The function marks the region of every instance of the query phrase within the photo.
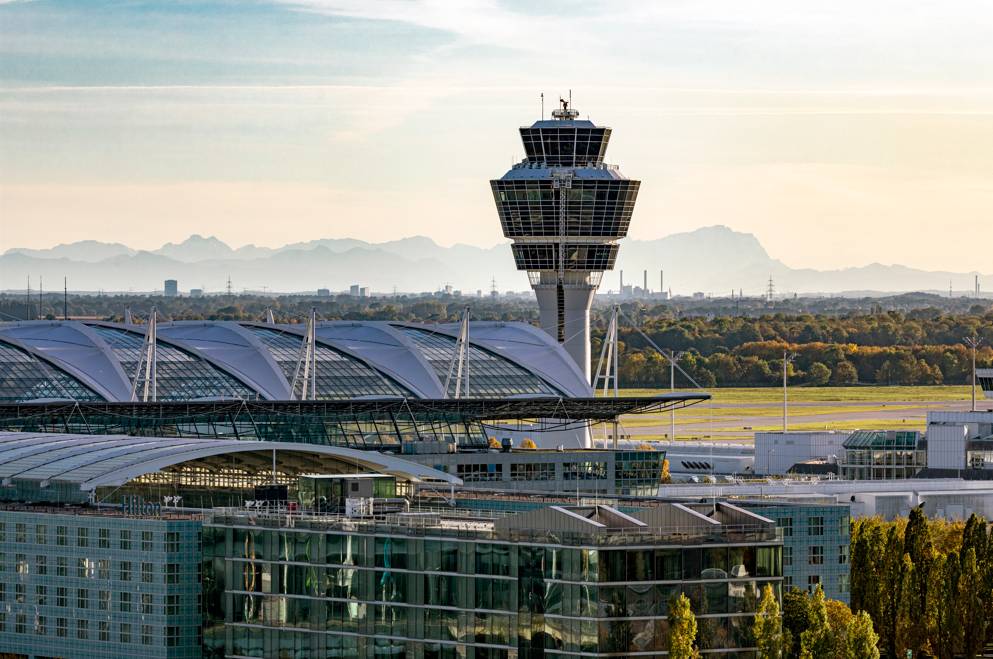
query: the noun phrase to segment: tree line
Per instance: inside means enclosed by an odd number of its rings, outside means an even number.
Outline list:
[[[791,383],[818,386],[846,386],[864,383],[895,385],[965,384],[971,379],[972,353],[963,340],[969,336],[983,339],[977,355],[977,367],[993,367],[993,312],[948,315],[931,309],[908,312],[891,311],[871,314],[828,316],[778,314],[756,318],[732,317],[694,318],[656,317],[647,312],[638,316],[637,327],[622,323],[618,335],[620,357],[619,380],[627,387],[665,388],[670,384],[669,362],[655,348],[682,353],[677,363],[701,386],[769,386],[781,383],[784,353],[793,353],[796,359],[786,366]],[[599,319],[594,335],[593,352],[597,356],[605,333],[603,319]],[[685,377],[677,373],[678,386],[689,386]]]
[[[907,520],[887,522],[874,518],[857,519],[852,526],[851,549],[851,599],[853,608],[866,611],[872,619],[883,651],[890,656],[904,656],[910,650],[915,656],[928,655],[942,659],[964,656],[973,657],[981,655],[993,629],[993,549],[987,521],[973,514],[964,525],[927,519],[920,507],[914,509]]]
[[[778,312],[755,316],[729,315],[688,315],[673,303],[648,306],[633,301],[622,305],[624,318],[619,330],[619,382],[626,387],[663,388],[669,386],[669,364],[654,347],[682,352],[678,364],[701,386],[772,386],[781,382],[784,351],[797,354],[787,369],[791,383],[818,386],[866,384],[967,384],[971,373],[971,352],[963,343],[963,338],[975,336],[984,340],[976,358],[979,367],[993,367],[993,310],[975,304],[966,312],[948,312],[932,307],[904,310],[853,311],[837,313]],[[459,321],[468,304],[472,320],[537,322],[537,308],[532,297],[467,298],[448,295],[404,295],[370,298],[341,295],[322,297],[310,295],[250,295],[171,298],[125,295],[110,296],[74,295],[68,297],[68,312],[72,316],[121,321],[127,306],[140,323],[154,305],[162,320],[217,320],[260,321],[270,308],[277,323],[305,323],[313,307],[321,320],[387,320],[434,323]],[[27,317],[56,319],[62,315],[62,295],[49,292],[41,302],[14,295],[0,295],[0,321]],[[609,320],[608,309],[598,308],[591,312],[593,355],[596,360]],[[678,386],[690,386],[686,378],[677,372]]]
[[[909,656],[945,659],[983,657],[985,647],[993,641],[993,541],[987,521],[973,514],[965,523],[928,519],[920,506],[906,518],[886,522],[877,517],[853,520],[851,526],[850,564],[851,604],[826,599],[819,584],[812,593],[792,588],[783,593],[781,605],[771,586],[764,587],[751,630],[759,659],[813,659],[824,657],[847,659],[872,659]],[[681,595],[669,606],[669,656],[687,659],[699,657],[698,628],[688,599]]]
[[[782,606],[771,585],[763,588],[751,629],[751,642],[757,649],[757,659],[818,659],[828,657],[836,659],[880,659],[879,636],[875,631],[872,619],[865,611],[854,612],[843,602],[826,599],[820,584],[810,593],[793,588],[784,593]],[[681,593],[670,605],[668,640],[669,656],[675,659],[700,659],[698,629],[689,599]]]

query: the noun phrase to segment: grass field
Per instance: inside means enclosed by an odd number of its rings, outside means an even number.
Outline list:
[[[833,430],[846,431],[861,429],[923,430],[927,411],[938,410],[966,409],[969,404],[969,386],[860,386],[856,387],[797,387],[789,389],[789,429],[794,430]],[[751,441],[754,431],[782,430],[782,388],[714,388],[706,391],[712,395],[712,400],[676,412],[676,439],[681,440],[701,439],[737,441]],[[627,416],[622,419],[623,432],[634,439],[659,440],[669,439],[669,413]],[[643,396],[664,393],[669,390],[639,389],[621,390],[621,396]]]

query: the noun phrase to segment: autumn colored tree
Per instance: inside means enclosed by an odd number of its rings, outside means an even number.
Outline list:
[[[684,593],[680,593],[670,604],[668,620],[670,625],[668,642],[669,658],[674,659],[699,659],[700,655],[695,646],[695,642],[697,631],[697,621],[692,611],[690,602]]]
[[[816,659],[831,656],[833,644],[830,625],[828,621],[826,602],[822,587],[819,583],[815,589],[808,608],[808,619],[806,629],[800,634],[800,659]]]
[[[862,611],[853,616],[846,629],[846,654],[837,656],[843,656],[847,659],[879,659],[880,655],[878,646],[879,638],[874,630],[872,620],[866,612]]]
[[[756,613],[752,629],[758,651],[758,659],[779,659],[783,656],[784,644],[782,618],[781,620],[779,601],[770,585],[766,585]]]

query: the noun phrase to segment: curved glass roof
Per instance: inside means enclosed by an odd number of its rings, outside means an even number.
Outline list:
[[[104,399],[81,382],[67,373],[12,345],[0,341],[0,401],[24,401],[50,399],[99,401]]]
[[[272,453],[276,451],[279,471],[283,473],[319,473],[327,468],[330,461],[349,465],[356,471],[375,471],[413,480],[440,480],[460,485],[460,480],[441,471],[389,455],[335,446],[281,442],[276,443],[245,440],[156,438],[108,435],[0,433],[0,479],[5,485],[17,481],[36,481],[44,487],[51,482],[74,484],[84,491],[103,486],[118,486],[147,474],[183,468],[215,469],[219,466],[242,466],[255,470],[268,470]]]
[[[161,400],[191,400],[215,398],[259,399],[259,395],[226,373],[208,363],[172,346],[159,341],[156,348],[157,358],[156,366],[157,398]],[[144,338],[141,334],[121,329],[95,325],[94,330],[111,348],[129,379],[133,381],[139,360]]]
[[[506,359],[497,356],[474,345],[469,346],[469,387],[463,398],[526,395],[539,395],[560,396],[562,393],[532,373]],[[448,375],[455,350],[456,338],[426,329],[402,326],[396,328],[414,341],[434,370],[443,386]],[[454,377],[446,394],[453,397],[455,389]]]
[[[100,321],[69,321],[0,322],[0,401],[24,402],[46,399],[129,402],[144,339],[144,328]],[[161,401],[236,400],[294,400],[290,387],[302,344],[302,327],[219,321],[176,321],[159,324],[157,350],[157,399]],[[454,382],[443,392],[456,342],[457,325],[428,326],[420,324],[384,321],[326,321],[318,324],[316,398],[329,401],[402,397],[410,399],[440,399],[454,395]],[[469,390],[463,397],[498,398],[521,396],[580,397],[592,395],[588,382],[564,349],[542,330],[523,323],[478,321],[470,325]]]
[[[322,344],[319,338],[316,349],[317,369],[316,393],[318,399],[345,399],[369,396],[392,396],[415,397],[411,392],[362,362]],[[247,329],[255,334],[269,350],[273,358],[281,368],[287,380],[291,382],[299,360],[302,337],[293,333],[264,327],[252,326]]]

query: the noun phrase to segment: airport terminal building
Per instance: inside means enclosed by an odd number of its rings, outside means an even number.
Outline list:
[[[0,560],[4,573],[0,650],[19,656],[268,657],[272,656],[429,657],[662,656],[666,647],[668,598],[681,591],[691,599],[701,627],[700,642],[707,653],[723,655],[751,647],[750,628],[759,589],[768,582],[779,592],[784,579],[782,532],[771,518],[730,502],[624,504],[585,501],[545,505],[529,510],[469,510],[446,501],[459,479],[444,472],[378,452],[306,444],[204,439],[192,440],[120,436],[0,433]],[[317,480],[339,482],[338,494],[320,499],[302,483]],[[371,479],[392,484],[359,496]]]

